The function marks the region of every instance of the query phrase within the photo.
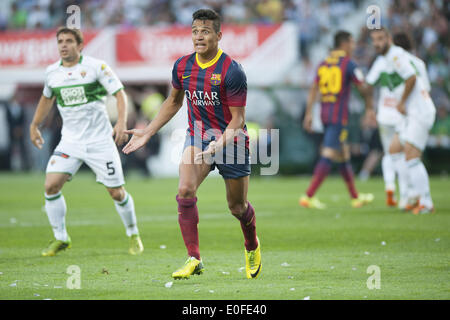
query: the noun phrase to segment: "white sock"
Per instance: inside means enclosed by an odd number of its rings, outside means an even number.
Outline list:
[[[385,188],[386,190],[395,191],[396,187],[395,182],[396,171],[395,168],[394,163],[391,156],[389,154],[385,154],[382,159],[382,171],[385,184]]]
[[[120,216],[126,229],[126,233],[129,238],[132,235],[138,234],[137,222],[136,219],[134,203],[133,199],[129,193],[125,192],[125,196],[123,200],[119,202],[114,200],[114,202],[116,209]]]
[[[54,235],[57,240],[68,241],[68,236],[65,224],[65,217],[67,209],[66,204],[64,197],[61,192],[53,195],[49,195],[45,194],[45,207],[48,218],[53,230]]]
[[[393,165],[398,176],[398,182],[400,197],[400,201],[404,201],[408,198],[409,192],[408,187],[409,189],[408,171],[406,163],[405,155],[402,151],[401,153],[390,154],[391,159],[393,163]]]
[[[433,203],[431,197],[429,183],[429,179],[427,171],[420,158],[415,158],[407,161],[408,177],[411,185],[410,192],[410,197],[420,197],[420,204],[424,205],[425,207],[429,208],[433,207]]]

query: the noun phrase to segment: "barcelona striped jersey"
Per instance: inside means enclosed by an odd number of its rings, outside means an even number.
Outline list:
[[[178,90],[184,90],[187,101],[189,126],[187,130],[189,135],[194,136],[194,132],[201,127],[200,133],[203,140],[211,140],[210,132],[216,132],[213,136],[217,139],[225,130],[232,118],[230,110],[231,107],[245,107],[247,94],[247,83],[246,76],[240,64],[233,60],[219,48],[217,55],[209,62],[204,64],[199,61],[196,53],[181,57],[175,62],[172,73],[172,86]],[[245,143],[248,149],[248,135],[246,127],[244,125]]]
[[[319,87],[321,95],[321,119],[324,124],[338,124],[347,125],[348,121],[349,107],[348,107],[350,95],[351,82],[359,84],[363,82],[363,74],[357,67],[356,63],[348,57],[344,51],[338,50],[333,50],[330,54],[318,67],[315,80]]]

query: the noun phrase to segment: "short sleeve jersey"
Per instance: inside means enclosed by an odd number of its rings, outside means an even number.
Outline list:
[[[62,135],[62,139],[80,143],[88,143],[102,140],[106,138],[110,138],[112,134],[112,127],[106,110],[105,101],[106,94],[114,94],[123,88],[122,84],[110,67],[103,61],[87,56],[81,56],[78,64],[72,67],[64,67],[60,61],[49,66],[46,70],[45,83],[43,91],[43,95],[48,98],[55,97],[59,111],[63,120]]]
[[[211,139],[209,132],[216,132],[215,137],[224,132],[232,118],[230,108],[239,107],[245,107],[247,94],[247,82],[245,73],[241,65],[219,49],[217,56],[205,65],[198,60],[196,53],[181,57],[175,62],[172,73],[172,86],[176,89],[184,91],[187,101],[189,126],[187,130],[189,135],[201,134],[202,140]],[[248,145],[248,136],[246,126],[244,126],[244,132],[246,136],[246,145]]]
[[[338,124],[347,125],[349,110],[348,106],[350,94],[351,84],[356,83],[358,84],[364,81],[362,72],[358,68],[355,62],[348,57],[343,51],[337,50],[333,50],[325,60],[321,62],[317,70],[315,81],[318,84],[321,95],[320,99],[321,103],[321,119],[324,124]]]

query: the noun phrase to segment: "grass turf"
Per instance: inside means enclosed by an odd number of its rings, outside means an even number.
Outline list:
[[[337,176],[327,179],[317,195],[328,204],[328,209],[321,211],[310,211],[298,206],[298,198],[308,185],[310,177],[293,177],[251,178],[248,198],[256,209],[258,235],[261,241],[263,267],[259,279],[245,279],[243,239],[238,221],[228,212],[223,181],[219,178],[209,177],[202,185],[198,193],[200,247],[206,270],[204,274],[187,280],[172,281],[170,274],[185,262],[186,253],[177,221],[176,201],[177,179],[142,179],[137,176],[128,176],[126,188],[134,198],[140,232],[145,248],[142,256],[131,256],[127,254],[128,243],[122,223],[104,187],[96,183],[93,174],[81,171],[63,190],[68,208],[66,224],[74,246],[54,257],[41,257],[40,253],[53,235],[43,208],[43,174],[0,174],[0,299],[278,299],[401,299],[450,299],[449,249],[450,245],[450,180],[437,177],[430,179],[437,214],[416,216],[387,208],[384,204],[383,183],[381,179],[373,179],[365,183],[356,183],[360,192],[374,192],[375,203],[360,209],[350,209],[348,193],[343,182]],[[69,289],[65,286],[70,275],[65,272],[72,264],[81,268],[81,290]],[[369,290],[367,268],[373,264],[380,268],[381,289]],[[165,285],[169,282],[174,282],[169,289]]]

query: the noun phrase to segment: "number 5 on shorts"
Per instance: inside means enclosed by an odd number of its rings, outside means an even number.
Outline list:
[[[108,170],[108,175],[114,175],[115,173],[115,168],[111,165],[113,165],[113,162],[108,162],[107,161],[106,166]]]

